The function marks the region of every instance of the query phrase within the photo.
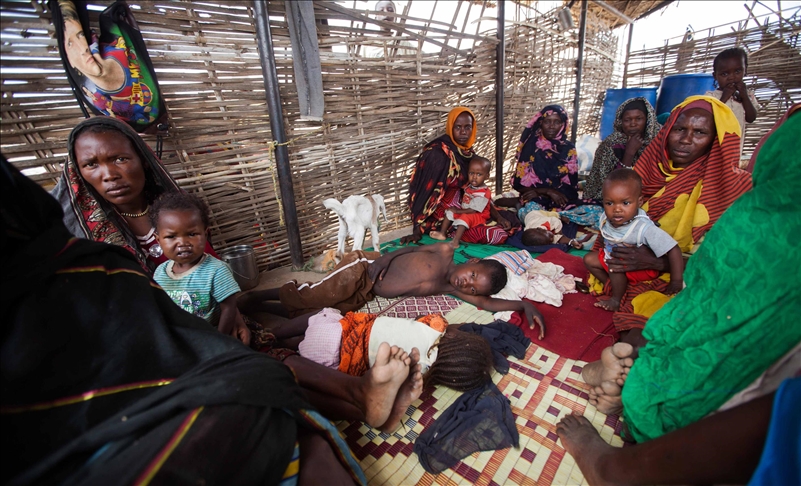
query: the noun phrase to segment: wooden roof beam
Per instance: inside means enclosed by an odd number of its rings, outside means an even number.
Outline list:
[[[618,16],[622,20],[629,24],[634,24],[635,20],[627,16],[617,9],[613,7],[605,2],[600,0],[594,0],[594,2],[614,15]]]

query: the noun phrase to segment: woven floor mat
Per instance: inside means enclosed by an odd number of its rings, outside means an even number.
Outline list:
[[[450,469],[436,476],[425,472],[413,451],[414,442],[428,424],[432,422],[459,397],[460,393],[441,387],[427,391],[407,409],[404,426],[393,434],[384,434],[361,423],[340,422],[337,426],[361,464],[370,485],[422,485],[477,484],[481,485],[587,484],[573,459],[566,453],[556,435],[555,424],[564,416],[573,412],[581,413],[595,425],[604,440],[616,446],[623,445],[620,436],[621,424],[617,416],[606,416],[588,404],[587,386],[579,377],[585,362],[567,359],[532,344],[522,360],[510,359],[510,371],[505,377],[495,372],[493,379],[502,393],[510,399],[520,437],[520,447],[472,454]],[[491,314],[468,304],[463,304],[445,316],[448,322],[492,322]]]
[[[445,315],[458,307],[462,302],[448,295],[438,295],[440,296],[417,297],[410,297],[389,299],[378,297],[368,303],[359,310],[359,312],[376,314],[384,316],[391,317],[415,319],[420,316],[437,313]]]

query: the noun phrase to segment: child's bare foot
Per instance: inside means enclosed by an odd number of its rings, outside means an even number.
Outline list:
[[[620,300],[615,298],[610,298],[603,300],[597,301],[594,305],[609,311],[615,312],[619,310],[620,304]]]
[[[419,398],[421,394],[423,381],[421,371],[421,366],[418,364],[420,357],[419,351],[415,346],[409,354],[410,362],[410,369],[408,377],[403,383],[397,393],[392,409],[387,420],[379,429],[383,432],[390,433],[395,431],[401,423],[401,419],[405,416],[406,411],[411,403]]]
[[[408,376],[410,359],[404,351],[396,346],[391,347],[385,342],[379,345],[374,366],[369,369],[363,377],[362,383],[365,400],[365,422],[372,427],[377,427],[385,424],[392,410],[399,389]]]
[[[450,246],[455,250],[456,248],[457,250],[460,245],[460,241],[455,239],[453,239],[449,241],[448,244]]]
[[[448,238],[442,232],[438,231],[431,231],[429,235],[432,238],[438,240],[443,241]]]
[[[593,486],[597,485],[610,484],[602,479],[601,474],[604,455],[612,452],[615,448],[604,441],[598,432],[585,417],[574,414],[565,417],[557,424],[556,431],[565,449],[575,460],[588,483]]]
[[[594,386],[599,386],[604,382],[613,382],[620,386],[624,384],[627,375],[634,361],[631,356],[633,353],[633,347],[627,343],[619,342],[603,350],[600,360],[587,364],[582,371],[582,377],[587,384]]]

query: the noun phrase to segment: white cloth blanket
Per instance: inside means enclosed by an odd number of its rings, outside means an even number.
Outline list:
[[[555,264],[531,259],[531,264],[520,276],[507,267],[507,285],[497,294],[491,297],[509,300],[521,300],[525,298],[537,302],[543,302],[559,308],[562,304],[563,295],[567,293],[575,293],[575,279],[572,275],[564,273],[564,267]],[[508,321],[511,317],[513,311],[504,311],[493,314],[495,318]]]

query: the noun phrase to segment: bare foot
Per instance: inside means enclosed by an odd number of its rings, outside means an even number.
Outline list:
[[[617,385],[622,386],[634,361],[632,357],[633,351],[633,347],[627,343],[619,342],[612,346],[605,348],[602,352],[601,359],[597,361],[587,364],[582,371],[582,377],[587,384],[594,386],[599,386],[604,382],[611,381],[616,383]]]
[[[419,351],[415,346],[409,354],[410,362],[410,369],[408,377],[401,386],[397,393],[392,409],[386,422],[379,428],[382,432],[391,433],[395,431],[401,424],[401,419],[404,417],[409,405],[421,395],[423,381],[421,371],[421,366],[418,364],[420,357]]]
[[[603,309],[614,312],[618,311],[620,304],[620,300],[615,298],[608,298],[610,299],[601,300],[597,301],[594,305]]]
[[[597,485],[612,484],[603,480],[602,475],[604,456],[612,452],[616,449],[604,441],[598,432],[586,418],[580,415],[573,414],[565,417],[557,424],[556,431],[565,449],[575,460],[584,476],[590,485]]]
[[[453,239],[447,243],[451,247],[455,250],[456,248],[457,250],[460,245],[460,241],[455,239]]]
[[[385,424],[393,408],[393,404],[399,389],[408,376],[410,359],[404,351],[396,346],[390,347],[385,341],[379,346],[374,366],[369,369],[363,377],[362,383],[365,400],[365,422],[372,427],[377,427]]]
[[[442,241],[446,239],[447,237],[442,232],[438,231],[431,231],[429,235],[431,238]]]
[[[599,411],[607,415],[620,415],[623,410],[622,398],[620,395],[620,388],[618,388],[617,395],[607,395],[602,386],[593,388],[594,401],[591,397],[590,403]]]

